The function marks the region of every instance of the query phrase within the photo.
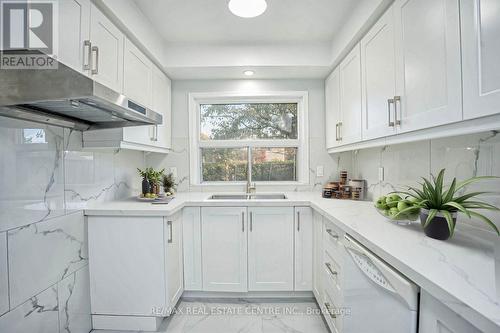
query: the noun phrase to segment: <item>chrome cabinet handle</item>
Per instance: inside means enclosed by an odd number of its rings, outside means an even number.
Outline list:
[[[245,232],[245,221],[244,217],[245,213],[243,211],[241,215],[242,215],[241,224],[242,222],[242,232]]]
[[[172,221],[167,221],[167,224],[169,228],[169,234],[168,243],[172,243],[173,241],[173,232]]]
[[[300,221],[301,223],[300,216],[300,211],[298,211],[297,214],[297,231],[300,232]]]
[[[333,269],[331,264],[327,262],[326,264],[325,262],[325,265],[327,268],[330,274],[334,276],[337,276],[338,273],[335,271]]]
[[[250,212],[250,225],[249,229],[251,233],[253,230],[253,212]]]
[[[339,238],[339,236],[338,235],[333,233],[332,229],[326,229],[326,231],[330,236],[336,240],[340,239]]]
[[[84,43],[84,57],[83,70],[90,70],[91,66],[92,48],[90,40],[85,40]],[[87,62],[85,62],[85,54],[87,55]],[[85,48],[87,48],[88,51],[86,52],[85,53]]]
[[[153,131],[153,135],[150,137],[150,141],[156,141],[154,142],[158,141],[158,127],[159,126],[155,125],[153,126],[152,127]]]
[[[338,143],[339,139],[338,133],[339,129],[339,125],[340,124],[336,123],[336,140]]]
[[[343,122],[339,122],[339,141],[342,141],[343,140],[342,135],[342,130]]]
[[[399,96],[394,96],[393,100],[394,104],[394,113],[395,125],[397,126],[401,125],[401,121],[397,119],[399,118],[398,117],[397,104],[401,102],[401,97]]]
[[[336,315],[332,309],[330,304],[326,302],[324,304],[330,317],[333,319],[336,319]]]
[[[95,53],[95,68],[93,68],[91,72],[93,75],[98,74],[99,70],[99,48],[96,46],[92,46],[91,49],[92,52]]]
[[[388,126],[390,127],[394,127],[395,125],[395,123],[391,121],[391,104],[394,104],[394,99],[389,99],[387,100],[388,106]]]

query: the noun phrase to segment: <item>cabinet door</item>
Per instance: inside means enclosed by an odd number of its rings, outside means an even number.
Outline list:
[[[183,211],[182,223],[183,227],[183,248],[184,270],[184,286],[185,290],[202,290],[202,256],[201,221],[201,207],[185,207]]]
[[[393,7],[390,7],[387,11],[372,28],[361,41],[362,79],[362,134],[363,140],[373,139],[390,135],[395,133],[393,110],[388,101],[394,97],[396,93],[395,66],[395,44]]]
[[[308,207],[296,207],[295,210],[295,263],[295,291],[311,291],[313,283],[313,222],[312,209]]]
[[[461,83],[460,35],[459,18],[459,0],[395,0],[395,12],[397,75],[397,94],[402,99],[395,103],[397,109],[396,114],[401,123],[398,127],[398,132],[406,132],[459,121],[462,119]]]
[[[153,64],[131,41],[125,38],[124,51],[123,82],[123,94],[136,103],[152,109],[152,102]],[[135,126],[133,127],[125,127],[123,130],[123,140],[129,142],[147,145],[155,145],[155,134],[150,126]]]
[[[313,214],[313,242],[314,246],[313,253],[313,291],[318,303],[321,303],[323,298],[322,295],[322,289],[323,291],[322,282],[323,256],[323,218],[319,213],[315,212]]]
[[[419,326],[419,333],[480,333],[481,331],[468,322],[432,296],[424,290],[422,289],[420,301]]]
[[[499,64],[500,44],[500,6],[498,0],[462,0],[461,5],[462,31],[463,85],[464,118],[468,119],[500,113],[500,68]]]
[[[340,145],[339,134],[339,125],[341,117],[340,108],[340,83],[339,70],[337,67],[328,77],[325,82],[325,124],[326,146],[328,148],[332,148]]]
[[[153,110],[163,115],[163,121],[161,125],[157,125],[152,128],[155,145],[162,148],[171,148],[171,134],[172,130],[171,111],[171,80],[159,69],[155,66],[153,69],[153,104],[152,106]]]
[[[59,60],[63,63],[79,72],[90,75],[90,63],[90,9],[91,7],[90,0],[64,0],[58,2],[59,10],[59,53]]]
[[[127,38],[125,38],[124,49],[123,85],[123,93],[134,102],[149,108],[152,108],[152,101],[153,65],[149,58],[145,55]]]
[[[249,211],[248,250],[248,263],[249,291],[290,291],[294,289],[293,255],[294,249],[293,245],[294,237],[294,216],[293,207],[251,207]]]
[[[167,295],[169,302],[169,306],[174,307],[181,296],[183,291],[183,271],[182,238],[182,218],[180,213],[175,216],[165,218],[165,242],[166,254],[165,258],[166,262],[165,267],[166,267],[167,287]]]
[[[340,79],[340,99],[341,119],[339,135],[340,139],[342,145],[353,143],[361,141],[361,128],[362,124],[361,119],[361,70],[360,45],[358,44],[348,55],[342,62],[339,67]]]
[[[91,7],[91,30],[92,52],[92,66],[91,70],[92,78],[98,82],[118,92],[122,92],[123,84],[123,59],[124,37],[123,33],[93,4]]]
[[[247,233],[246,208],[241,207],[202,207],[202,239],[203,287],[203,291],[247,292]]]
[[[92,314],[111,315],[139,315],[150,316],[153,307],[163,308],[167,307],[166,298],[164,240],[164,223],[162,217],[88,217],[88,237],[90,277],[90,289]]]

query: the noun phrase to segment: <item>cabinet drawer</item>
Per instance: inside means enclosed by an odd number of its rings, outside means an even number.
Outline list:
[[[342,297],[341,275],[342,273],[341,266],[338,262],[335,257],[330,254],[329,251],[325,250],[324,255],[322,271],[323,273],[323,283],[324,289],[328,289],[334,297],[338,300]]]
[[[323,301],[321,305],[323,311],[324,317],[332,333],[338,333],[342,331],[341,325],[342,323],[341,318],[339,315],[339,307],[338,303],[335,298],[331,295],[326,288],[323,293],[324,295]]]
[[[341,258],[341,253],[342,243],[341,241],[344,234],[342,230],[334,225],[331,221],[325,220],[323,234],[323,241],[325,250],[327,250],[336,258]]]

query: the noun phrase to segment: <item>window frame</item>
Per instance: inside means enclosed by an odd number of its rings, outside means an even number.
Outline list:
[[[280,91],[278,92],[250,92],[246,93],[230,92],[189,93],[189,127],[190,183],[195,186],[230,185],[243,185],[247,181],[202,182],[201,148],[236,148],[247,147],[252,148],[297,147],[297,181],[257,181],[256,184],[290,185],[303,185],[309,183],[309,147],[308,124],[308,91]],[[231,103],[297,103],[297,139],[222,140],[200,140],[200,104],[229,104]],[[251,151],[248,155],[250,164]]]

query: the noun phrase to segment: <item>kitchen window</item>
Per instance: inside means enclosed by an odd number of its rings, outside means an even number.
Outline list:
[[[250,95],[203,93],[190,94],[190,136],[191,178],[193,184],[219,184],[244,183],[249,179],[253,182],[261,182],[282,184],[291,183],[308,183],[307,99],[307,92],[285,92]]]

